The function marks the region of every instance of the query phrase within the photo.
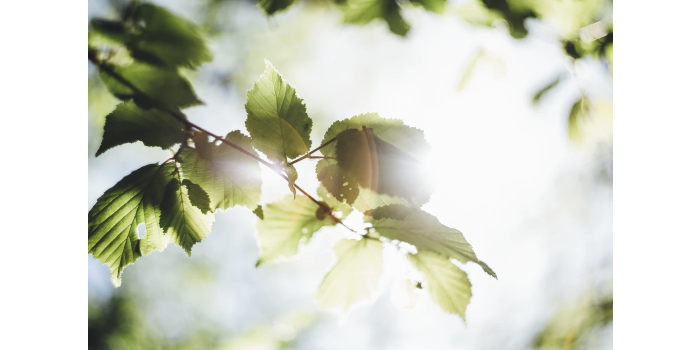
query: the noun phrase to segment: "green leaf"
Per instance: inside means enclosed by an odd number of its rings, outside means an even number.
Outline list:
[[[210,206],[210,199],[207,193],[198,185],[193,183],[190,180],[186,179],[181,182],[187,189],[189,195],[189,199],[192,205],[199,209],[201,212],[205,214],[209,212],[213,212]]]
[[[436,217],[417,209],[413,214],[407,216],[402,220],[387,218],[375,219],[371,221],[374,228],[379,234],[389,239],[402,241],[414,245],[419,251],[431,251],[455,259],[464,263],[470,261],[479,264],[487,273],[497,279],[497,275],[486,264],[478,259],[470,244],[466,240],[460,231],[453,229],[441,224]],[[395,214],[397,210],[394,206],[391,210],[383,211]],[[405,208],[404,212],[410,210]]]
[[[335,215],[341,219],[346,217],[353,211],[352,207],[345,203],[340,202],[332,195],[328,191],[322,184],[317,190],[318,197],[329,206],[333,212],[341,212],[343,216]]]
[[[541,89],[533,96],[532,103],[536,105],[537,104],[538,104],[543,95],[544,95],[559,84],[561,77],[557,77],[556,79]]]
[[[402,202],[397,196],[408,200],[412,205],[419,206],[429,201],[431,189],[419,160],[425,159],[430,147],[426,142],[421,130],[404,125],[401,120],[380,118],[376,113],[370,113],[335,122],[327,131],[323,143],[336,140],[320,150],[326,156],[338,159],[325,159],[317,164],[317,174],[319,179],[328,190],[339,200],[345,199],[359,210],[364,211],[388,204]],[[355,196],[355,190],[358,186],[362,187]]]
[[[487,53],[482,49],[475,56],[467,67],[462,77],[458,86],[458,91],[461,91],[469,82],[477,66],[480,61]]]
[[[288,186],[294,197],[296,198],[296,192],[295,183],[298,178],[298,173],[294,166],[292,165],[287,164],[284,168],[284,172],[285,172],[288,178]]]
[[[466,273],[453,264],[448,257],[428,251],[420,251],[416,254],[408,254],[410,262],[423,274],[424,282],[432,299],[446,312],[459,315],[464,320],[466,308],[470,301],[472,295],[471,290],[471,284]]]
[[[89,212],[88,227],[88,252],[110,268],[113,284],[118,287],[121,283],[121,273],[126,266],[136,261],[141,255],[145,255],[156,249],[161,250],[167,245],[167,240],[163,240],[163,232],[158,224],[160,216],[159,206],[167,182],[171,179],[174,168],[173,163],[166,163],[162,165],[154,164],[147,165],[129,174],[104,193]],[[137,228],[142,223],[146,225],[146,233],[143,239],[139,239]]]
[[[279,11],[282,11],[286,9],[295,2],[292,0],[258,0],[258,6],[266,12],[270,16],[274,14]]]
[[[98,156],[113,147],[128,143],[140,141],[147,146],[160,147],[163,149],[167,149],[178,143],[183,142],[186,136],[183,123],[166,113],[155,109],[146,110],[139,107],[132,101],[128,101],[117,105],[116,109],[106,117],[102,142],[96,154]]]
[[[383,245],[379,240],[367,239],[356,240],[346,239],[338,242],[334,248],[339,261],[325,277],[318,290],[317,300],[322,307],[333,310],[346,311],[354,304],[361,301],[371,299],[374,293],[378,288],[380,278],[383,273]]]
[[[214,213],[204,214],[191,203],[187,185],[183,186],[178,179],[174,178],[168,184],[165,189],[161,204],[161,210],[160,225],[170,239],[182,247],[189,257],[193,245],[199,242],[208,235],[211,229],[212,222],[214,217]],[[195,198],[201,197],[201,193],[196,193]]]
[[[254,210],[260,202],[261,188],[262,183],[260,167],[256,160],[223,143],[218,146],[211,144],[211,159],[203,158],[197,150],[189,148],[183,149],[180,153],[179,160],[184,178],[200,186],[209,196],[212,211],[218,209],[224,210],[238,205],[242,205]],[[250,139],[237,130],[228,134],[225,139],[235,144],[250,152],[255,153],[251,146]]]
[[[162,68],[144,63],[135,62],[127,66],[119,66],[103,63],[99,65],[101,78],[111,93],[122,100],[134,99],[137,104],[147,107],[183,108],[201,103],[195,94],[190,83],[175,70]]]
[[[268,156],[268,158],[276,162],[296,158],[301,155],[307,153],[311,145],[310,134],[313,121],[308,117],[303,101],[297,97],[295,91],[280,75],[269,61],[265,61],[266,69],[264,73],[247,94],[247,101],[245,107],[247,112],[246,127],[251,136],[254,147]]]
[[[586,97],[582,97],[576,102],[575,102],[571,109],[568,121],[569,123],[569,136],[570,140],[574,142],[579,143],[583,141],[583,134],[581,129],[581,125],[582,121],[588,117],[590,113],[590,103]]]
[[[296,255],[299,243],[307,243],[315,232],[322,227],[336,225],[330,217],[317,218],[317,212],[320,207],[304,195],[294,199],[293,195],[287,195],[277,202],[266,205],[264,210],[266,218],[257,222],[256,226],[258,243],[261,251],[258,266],[281,258]]]
[[[437,13],[443,13],[446,4],[446,0],[410,0],[411,3],[417,4],[423,6],[426,10],[431,11]]]
[[[137,59],[168,67],[184,66],[190,68],[194,68],[212,60],[213,56],[207,47],[201,28],[187,19],[175,15],[162,7],[146,4],[140,4],[134,9],[133,22],[137,24],[136,33],[129,38],[127,45],[133,57]]]
[[[347,0],[345,4],[340,7],[344,16],[344,22],[353,24],[364,25],[378,18],[384,19],[387,23],[391,32],[400,36],[405,36],[410,29],[410,25],[406,23],[401,15],[399,6],[395,0]]]
[[[384,206],[365,212],[365,215],[368,216],[369,220],[380,220],[386,218],[397,220],[403,220],[409,216],[420,212],[420,210],[400,204],[392,204]]]

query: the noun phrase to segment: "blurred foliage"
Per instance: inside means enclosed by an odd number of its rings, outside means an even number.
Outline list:
[[[549,350],[560,349],[564,350],[587,349],[594,349],[601,345],[595,343],[598,338],[596,333],[613,321],[613,298],[612,293],[596,297],[592,291],[583,299],[572,305],[567,305],[555,314],[533,342],[533,346],[542,350]]]
[[[114,293],[107,301],[88,300],[88,348],[92,350],[124,349],[173,350],[197,349],[236,350],[276,350],[294,346],[297,337],[314,325],[318,316],[307,311],[299,310],[288,313],[269,324],[261,324],[239,333],[231,333],[206,325],[201,325],[181,340],[174,340],[163,337],[160,332],[149,324],[143,307],[136,303],[137,294],[130,292],[125,293]]]

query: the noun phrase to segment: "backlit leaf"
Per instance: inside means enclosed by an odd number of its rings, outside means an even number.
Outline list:
[[[464,320],[466,308],[470,301],[472,295],[471,290],[471,284],[466,273],[460,269],[450,261],[448,257],[429,251],[420,251],[416,254],[408,254],[409,259],[414,266],[423,274],[425,286],[434,302],[440,306],[446,312],[459,315]]]
[[[146,110],[139,107],[132,101],[128,101],[117,105],[116,109],[106,117],[102,142],[96,154],[98,156],[113,147],[127,143],[131,143],[139,141],[143,142],[147,146],[160,147],[164,149],[168,149],[177,143],[183,142],[186,136],[184,128],[184,124],[172,116],[156,109],[152,109]]]
[[[312,124],[302,100],[296,96],[296,92],[280,75],[270,62],[266,61],[266,69],[264,73],[247,94],[247,101],[245,106],[248,116],[246,120],[246,127],[251,136],[254,147],[264,153],[273,161],[284,161],[295,158],[306,153],[311,145],[310,135]]]
[[[300,196],[295,199],[292,195],[288,195],[276,202],[266,205],[264,209],[265,219],[257,222],[256,226],[258,243],[261,251],[258,266],[281,258],[296,255],[299,243],[307,243],[315,232],[322,227],[335,225],[334,221],[328,217],[317,218],[317,213],[319,206],[305,196]]]
[[[375,219],[371,221],[374,228],[379,234],[390,239],[402,241],[414,245],[419,251],[431,251],[446,256],[450,258],[454,258],[464,263],[470,261],[478,264],[489,274],[494,277],[498,276],[483,262],[478,259],[470,244],[466,240],[460,231],[453,229],[441,224],[436,217],[417,209],[416,212],[407,216],[402,220],[398,220],[389,218]],[[394,207],[392,211],[397,212]]]
[[[383,245],[379,240],[366,239],[357,240],[344,239],[340,241],[334,246],[338,261],[331,271],[326,275],[318,290],[317,300],[322,307],[332,310],[345,311],[358,302],[371,299],[374,293],[378,288],[380,278],[383,273]]]
[[[211,229],[212,222],[214,217],[214,213],[205,214],[191,203],[188,191],[188,186],[181,184],[179,180],[175,178],[168,183],[165,189],[161,204],[161,212],[160,225],[170,239],[182,247],[189,257],[193,245],[199,242],[208,235]],[[194,196],[197,198],[201,195],[201,192]]]
[[[211,148],[211,159],[205,159],[194,149],[186,148],[181,151],[179,158],[184,178],[200,186],[209,196],[212,210],[220,209],[224,210],[240,204],[253,210],[260,204],[261,187],[262,183],[260,167],[257,161],[241,152],[225,144],[215,145],[208,143]],[[237,130],[228,134],[225,139],[254,154],[250,143],[250,139]]]
[[[147,165],[129,174],[104,193],[89,212],[88,227],[88,252],[107,265],[110,269],[113,283],[118,287],[121,282],[121,273],[126,266],[136,261],[141,255],[145,255],[156,249],[162,250],[167,243],[163,236],[163,232],[159,225],[160,211],[159,207],[166,184],[171,179],[174,168],[172,163],[166,163],[161,165],[153,164]],[[146,233],[143,239],[139,239],[137,228],[142,223],[146,225]]]

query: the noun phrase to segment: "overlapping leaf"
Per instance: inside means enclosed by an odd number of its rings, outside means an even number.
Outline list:
[[[414,245],[419,251],[431,251],[460,261],[465,263],[469,261],[477,263],[489,274],[494,277],[498,276],[486,264],[478,259],[470,244],[466,240],[460,231],[453,229],[441,224],[436,217],[415,208],[412,214],[405,215],[413,209],[407,208],[398,211],[396,206],[389,210],[377,210],[384,217],[379,219],[375,218],[371,221],[374,228],[379,234],[390,239],[402,241]]]
[[[100,64],[100,77],[110,92],[117,97],[123,100],[133,99],[138,104],[148,107],[157,106],[157,107],[184,108],[201,103],[195,94],[190,83],[175,70],[151,65],[146,63],[135,62],[127,66],[119,66],[106,63]]]
[[[179,66],[194,68],[204,63],[212,61],[212,53],[207,47],[202,31],[199,26],[179,16],[173,14],[164,8],[150,4],[138,4],[129,12],[129,16],[125,22],[92,19],[90,29],[94,32],[117,43],[124,45],[130,52],[133,58],[166,68],[173,68]]]
[[[182,247],[189,257],[193,245],[199,242],[209,234],[214,215],[213,213],[205,214],[192,203],[197,203],[200,207],[207,202],[206,193],[197,186],[190,183],[182,184],[177,178],[173,178],[165,188],[161,204],[161,211],[160,226],[165,231],[168,238]]]
[[[161,165],[151,164],[138,169],[125,177],[101,196],[88,214],[88,252],[107,265],[110,269],[113,283],[118,286],[121,282],[121,273],[126,266],[136,261],[139,256],[147,254],[156,249],[162,250],[167,242],[159,225],[160,211],[159,207],[166,185],[173,175],[174,167],[172,163],[166,163]],[[142,222],[146,227],[146,232],[143,239],[139,239],[137,228]]]
[[[345,311],[358,302],[371,299],[374,293],[378,288],[380,278],[383,273],[383,260],[382,256],[383,246],[380,241],[366,238],[358,241],[348,239],[339,241],[334,248],[339,261],[325,277],[318,289],[317,300],[322,307],[332,310]]]
[[[185,148],[180,152],[179,159],[184,178],[200,186],[209,196],[212,211],[218,209],[224,210],[239,205],[243,205],[254,211],[259,204],[262,184],[260,167],[256,160],[225,144],[216,145],[204,141],[198,147],[207,151],[199,153],[197,149]],[[252,148],[249,138],[237,130],[228,134],[226,140],[241,147],[250,152],[255,152]]]
[[[334,159],[324,159],[317,165],[317,174],[319,179],[330,192],[339,200],[345,200],[361,211],[373,209],[379,206],[395,203],[408,203],[418,206],[428,201],[431,191],[420,162],[430,150],[421,130],[404,125],[401,120],[380,118],[376,113],[370,113],[335,122],[326,132],[323,143],[336,140],[320,150],[323,154]]]
[[[245,106],[248,116],[246,120],[246,127],[251,136],[254,147],[264,153],[273,161],[284,161],[295,158],[307,152],[311,145],[310,135],[312,123],[306,112],[306,108],[301,99],[297,97],[295,91],[280,75],[270,62],[266,61],[266,69],[264,73],[247,94],[247,101]]]
[[[139,107],[132,101],[128,101],[118,105],[114,111],[107,115],[104,130],[102,142],[96,154],[97,157],[111,148],[122,144],[140,141],[145,145],[159,147],[166,149],[171,147],[177,143],[182,142],[185,138],[184,124],[170,115],[161,111],[154,109],[147,110]]]
[[[315,232],[324,226],[331,226],[336,224],[316,203],[304,196],[295,197],[288,195],[278,201],[264,206],[264,220],[259,220],[256,225],[258,242],[261,252],[258,266],[278,259],[295,255],[300,244],[307,243]]]
[[[414,266],[423,274],[425,284],[432,299],[445,311],[449,313],[457,314],[464,320],[466,308],[470,301],[472,295],[471,290],[471,284],[466,273],[460,269],[450,261],[448,257],[429,251],[420,251],[416,254],[409,254],[409,259]]]

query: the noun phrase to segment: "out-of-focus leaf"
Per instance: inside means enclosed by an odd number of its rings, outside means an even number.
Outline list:
[[[590,110],[590,103],[587,98],[583,97],[574,103],[571,109],[568,120],[569,124],[569,137],[572,142],[579,143],[583,142],[583,135],[581,125],[585,119],[589,116]]]
[[[162,106],[168,107],[183,108],[201,103],[195,94],[190,83],[175,70],[162,68],[144,63],[135,62],[127,66],[117,66],[105,63],[100,64],[100,76],[111,93],[122,100],[134,99],[137,104],[148,106],[153,102]]]
[[[258,6],[262,9],[269,15],[274,15],[276,12],[285,10],[291,5],[293,4],[295,0],[258,0]]]
[[[163,232],[159,226],[160,214],[160,204],[166,185],[171,178],[175,168],[171,162],[160,165],[156,164],[147,165],[133,172],[125,177],[101,196],[88,214],[88,252],[110,268],[113,284],[118,287],[121,283],[121,273],[126,266],[136,261],[141,255],[145,255],[156,249],[162,250],[167,243],[167,239],[163,244]],[[142,223],[146,225],[146,233],[143,239],[139,239],[137,228]]]
[[[416,254],[408,254],[409,259],[414,266],[423,274],[425,284],[432,299],[437,304],[446,312],[459,315],[465,321],[465,316],[466,308],[470,301],[472,295],[471,290],[471,284],[466,273],[460,269],[450,261],[448,257],[429,251],[420,251]]]
[[[325,156],[339,159],[326,159],[317,166],[317,174],[319,179],[329,191],[340,201],[345,200],[362,212],[383,205],[399,202],[390,198],[399,197],[417,206],[427,202],[432,191],[423,174],[419,161],[425,158],[430,148],[426,141],[421,130],[404,125],[401,120],[380,118],[376,113],[368,113],[333,123],[325,134],[323,144],[336,138],[336,140],[320,150]],[[359,185],[360,191],[354,192]]]
[[[400,13],[400,7],[395,0],[347,0],[341,7],[345,23],[361,25],[367,24],[375,19],[380,18],[386,21],[391,32],[400,36],[405,36],[410,29],[410,25],[406,23]]]
[[[184,186],[178,179],[174,178],[166,186],[160,207],[161,211],[160,225],[170,240],[175,242],[182,247],[189,257],[193,245],[206,238],[211,229],[211,227],[214,217],[214,213],[205,214],[199,209],[194,206],[190,200],[191,194],[188,194],[188,186]],[[200,204],[203,200],[200,187],[194,197]]]
[[[471,78],[481,58],[485,55],[485,51],[480,50],[467,67],[462,77],[458,86],[458,91],[461,91],[467,85]]]
[[[323,308],[344,312],[348,310],[352,305],[364,300],[369,300],[378,288],[379,280],[383,272],[383,260],[382,256],[383,246],[380,241],[366,238],[358,241],[347,239],[339,241],[334,248],[339,261],[326,276],[320,286],[316,299]]]
[[[488,9],[481,0],[474,0],[464,3],[459,10],[459,15],[467,22],[476,26],[492,26],[493,21],[497,19],[501,19],[502,17],[498,12]]]
[[[556,79],[541,89],[533,96],[532,101],[533,104],[538,104],[543,95],[544,95],[559,84],[561,77],[557,77]]]
[[[300,243],[307,243],[315,232],[322,227],[335,225],[335,221],[328,217],[317,218],[317,213],[319,206],[305,196],[300,196],[296,199],[290,194],[278,201],[265,206],[265,220],[258,221],[256,225],[258,243],[261,251],[260,258],[257,263],[258,266],[284,257],[292,256],[296,254]]]
[[[295,158],[306,153],[311,145],[310,134],[312,126],[312,121],[308,116],[302,100],[296,96],[295,89],[284,80],[270,62],[266,61],[266,69],[264,73],[247,94],[247,101],[245,106],[248,116],[246,120],[246,127],[251,136],[254,147],[264,153],[273,161],[284,161]]]
[[[178,143],[183,142],[186,136],[183,123],[167,113],[154,109],[145,110],[139,107],[132,101],[128,101],[118,105],[114,111],[107,115],[104,130],[102,142],[96,154],[98,156],[113,147],[128,143],[140,141],[147,146],[162,147],[160,148],[167,149]]]
[[[134,58],[169,67],[181,66],[194,68],[212,60],[213,56],[207,47],[201,28],[188,20],[173,14],[164,8],[148,4],[140,4],[134,8],[133,20],[137,25],[138,34],[132,35],[127,44]]]
[[[537,18],[537,16],[526,2],[519,1],[499,0],[482,0],[483,4],[489,9],[501,14],[499,15],[506,20],[509,25],[510,34],[514,38],[521,39],[527,36],[528,30],[525,26],[525,21],[529,18]]]
[[[260,167],[257,161],[241,152],[225,144],[215,145],[210,144],[212,150],[210,159],[203,158],[195,149],[186,148],[181,151],[179,157],[184,178],[200,186],[209,196],[212,210],[220,209],[224,210],[239,205],[246,206],[252,210],[256,209],[260,202],[261,188],[262,183]],[[228,134],[225,139],[254,154],[249,138],[237,130]]]
[[[414,245],[419,251],[431,251],[465,263],[470,261],[479,264],[487,273],[497,279],[497,274],[483,262],[478,259],[470,244],[466,240],[460,231],[453,229],[441,224],[436,217],[417,209],[413,214],[407,216],[401,220],[386,218],[372,220],[372,225],[379,234],[385,237],[405,242]],[[400,212],[405,213],[411,209],[400,211],[395,206],[390,210],[384,212],[384,214],[396,215]]]
[[[443,13],[445,8],[446,2],[446,0],[410,0],[411,3],[417,4],[423,6],[426,10],[431,11],[437,13]]]

